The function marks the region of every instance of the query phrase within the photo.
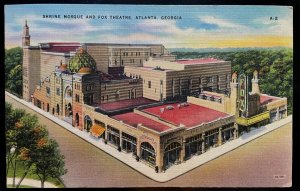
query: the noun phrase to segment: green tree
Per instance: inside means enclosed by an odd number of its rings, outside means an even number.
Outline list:
[[[25,168],[25,170],[18,183],[16,187],[19,188],[20,185],[23,180],[30,171],[31,167],[34,165],[34,161],[38,160],[35,158],[40,156],[36,153],[38,153],[38,148],[41,141],[48,138],[48,132],[44,126],[38,126],[34,128],[30,132],[32,139],[28,145],[28,147],[23,147],[21,148],[18,156],[20,161],[23,165]]]
[[[15,93],[20,93],[20,90],[22,90],[22,63],[23,55],[22,48],[20,47],[15,47],[17,48],[5,49],[5,88],[7,88],[11,91]],[[9,89],[14,85],[12,84],[16,83],[13,88],[14,89]],[[15,90],[19,90],[17,92],[13,91]],[[17,94],[20,95],[23,93],[21,91],[21,94]],[[17,82],[17,84],[15,80],[19,81]],[[10,86],[10,87],[8,86],[9,84]]]
[[[5,110],[6,114],[5,118],[6,144],[6,166],[7,174],[10,166],[13,168],[13,187],[15,186],[15,182],[16,162],[18,161],[22,161],[26,168],[25,172],[23,177],[25,177],[32,164],[29,160],[24,160],[24,149],[35,152],[36,148],[36,144],[39,139],[48,135],[48,133],[44,127],[42,127],[38,124],[38,120],[36,116],[27,113],[23,110],[19,109],[13,109],[11,104],[5,103]]]
[[[50,177],[55,178],[57,178],[67,173],[67,171],[64,167],[65,163],[64,162],[64,156],[60,154],[60,150],[58,149],[58,145],[56,141],[52,139],[41,139],[40,141],[39,139],[36,155],[33,159],[35,166],[33,173],[37,174],[40,179],[41,183],[41,188],[44,188],[44,183],[46,179]]]
[[[6,85],[9,90],[15,93],[20,96],[22,95],[23,82],[22,77],[22,65],[16,65],[9,73]]]
[[[184,58],[195,58],[212,57],[221,59],[231,61],[232,67],[232,72],[237,72],[239,75],[243,70],[250,78],[252,75],[252,73],[255,69],[259,71],[260,87],[261,92],[275,96],[283,97],[287,97],[288,103],[288,114],[292,114],[293,102],[293,49],[280,49],[276,50],[252,50],[240,52],[215,52],[211,53],[187,52],[172,52],[176,55],[177,59]]]
[[[7,174],[11,163],[13,168],[15,168],[13,163],[12,162],[17,156],[19,151],[17,135],[18,133],[18,127],[20,119],[25,115],[25,111],[21,109],[13,109],[11,105],[6,102],[5,103],[5,124],[6,144],[6,168]],[[10,151],[14,150],[14,152]]]

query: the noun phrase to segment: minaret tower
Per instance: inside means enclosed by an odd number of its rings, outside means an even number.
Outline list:
[[[27,20],[25,20],[25,24],[23,28],[23,32],[22,43],[23,48],[25,46],[30,46],[30,41],[29,28],[27,24]]]
[[[230,113],[234,115],[237,114],[238,106],[238,102],[237,104],[238,98],[238,89],[237,74],[235,73],[232,74],[232,79],[230,84],[231,88],[230,98],[231,102],[231,106],[230,111],[231,109]]]
[[[231,86],[230,101],[231,105],[230,112],[232,115],[235,115],[235,119],[237,119],[239,116],[239,112],[238,105],[239,107],[238,92],[238,82],[239,84],[237,77],[238,77],[236,73],[233,73],[230,85]],[[238,125],[235,121],[234,126],[234,139],[235,139],[239,136]]]
[[[259,81],[258,77],[258,73],[256,69],[253,73],[253,77],[251,83],[252,81],[252,93],[255,93],[260,94],[259,86],[258,81]]]

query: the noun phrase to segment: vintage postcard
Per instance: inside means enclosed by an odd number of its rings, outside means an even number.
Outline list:
[[[287,187],[292,186],[292,123],[293,101],[293,6],[188,5],[129,5],[81,4],[19,4],[5,6],[5,59],[6,165],[7,187]]]

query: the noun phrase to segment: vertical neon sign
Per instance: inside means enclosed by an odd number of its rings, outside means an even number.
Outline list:
[[[242,115],[243,117],[247,117],[248,105],[248,79],[246,75],[245,74],[241,74],[239,78],[239,106],[239,110],[242,111]]]

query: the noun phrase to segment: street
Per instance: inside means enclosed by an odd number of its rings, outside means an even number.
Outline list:
[[[53,122],[9,97],[6,94],[5,100],[13,104],[13,108],[22,108],[29,112],[37,115],[41,124],[46,125],[50,135],[53,138],[58,142],[61,152],[65,157],[66,167],[68,170],[67,174],[62,177],[67,187],[272,187],[291,186],[292,162],[292,124],[290,123],[228,153],[170,181],[163,183],[159,183],[148,178],[116,159],[107,154]]]

